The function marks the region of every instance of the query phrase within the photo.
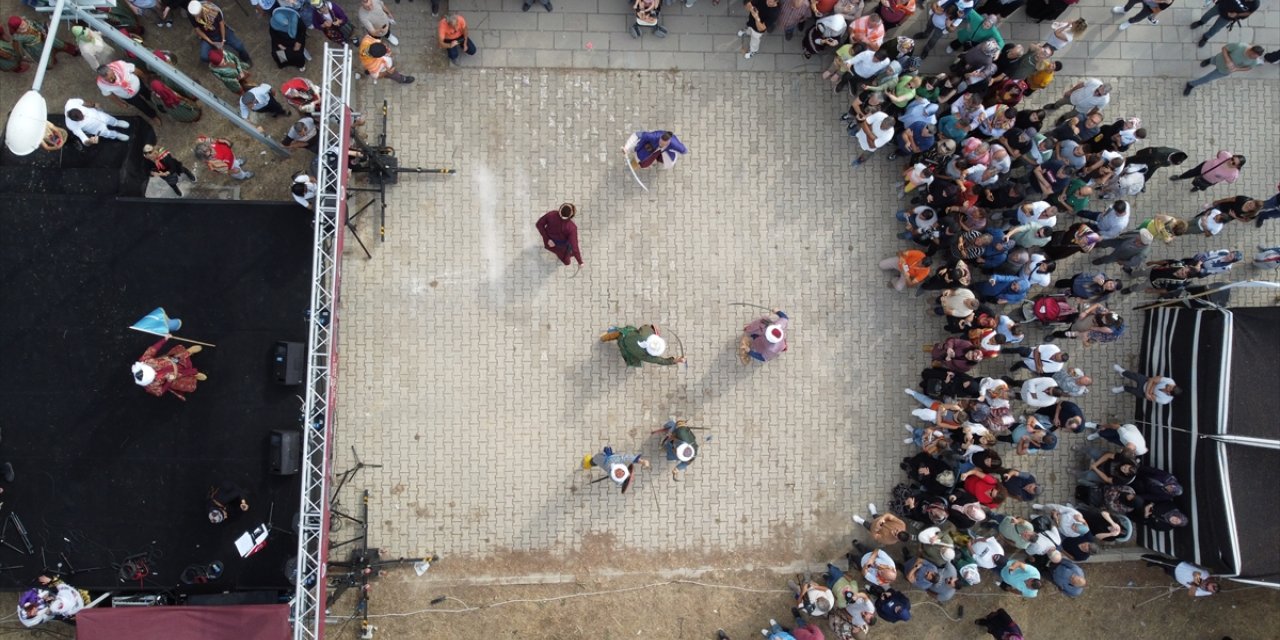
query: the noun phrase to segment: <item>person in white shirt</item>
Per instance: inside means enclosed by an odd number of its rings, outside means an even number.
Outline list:
[[[1144,554],[1142,558],[1148,566],[1159,567],[1183,586],[1187,588],[1188,595],[1192,597],[1203,597],[1215,594],[1219,591],[1219,585],[1217,579],[1213,578],[1208,570],[1204,568],[1185,561],[1181,562],[1174,558],[1155,554]]]
[[[1222,274],[1230,271],[1234,265],[1243,260],[1243,253],[1237,250],[1219,249],[1210,251],[1203,251],[1196,253],[1192,260],[1200,263],[1200,271],[1203,276]]]
[[[864,82],[870,82],[891,63],[886,53],[876,50],[867,49],[852,57],[849,62],[849,69],[858,79]]]
[[[1128,230],[1131,218],[1131,211],[1127,202],[1123,200],[1116,200],[1107,210],[1100,212],[1088,211],[1084,210],[1077,212],[1078,216],[1095,222],[1100,236],[1105,240],[1115,239]]]
[[[1105,423],[1100,425],[1092,422],[1085,422],[1084,429],[1094,431],[1087,436],[1086,440],[1095,440],[1101,437],[1109,442],[1123,447],[1134,457],[1145,455],[1149,450],[1144,436],[1138,428],[1132,424]]]
[[[274,118],[284,115],[288,115],[289,111],[275,99],[271,86],[265,82],[243,93],[239,102],[240,115],[243,119],[250,119],[250,113],[268,113]]]
[[[1017,212],[1017,219],[1021,225],[1034,225],[1052,227],[1056,226],[1056,218],[1057,208],[1045,201],[1034,201],[1036,202],[1025,203],[1020,206]]]
[[[1230,219],[1229,215],[1215,208],[1210,208],[1198,214],[1195,218],[1197,225],[1204,233],[1206,237],[1216,236],[1222,231],[1226,224]]]
[[[135,72],[136,66],[120,59],[99,67],[97,74],[97,85],[103,96],[110,96],[119,102],[130,104],[158,125],[161,121],[151,102],[151,91]]]
[[[884,112],[878,112],[869,115],[859,123],[855,136],[863,151],[852,161],[852,166],[856,167],[864,163],[869,155],[887,144],[894,136],[895,119]]]
[[[875,549],[864,552],[860,560],[860,565],[863,571],[863,576],[868,584],[880,587],[886,587],[893,583],[898,577],[897,567],[889,555],[882,549]]]
[[[1072,538],[1083,536],[1090,533],[1089,526],[1081,512],[1069,504],[1044,504],[1032,503],[1032,508],[1036,510],[1047,510],[1052,521],[1061,537]]]
[[[1109,103],[1110,99],[1111,85],[1095,78],[1089,78],[1074,85],[1065,91],[1062,98],[1046,106],[1046,110],[1055,110],[1070,103],[1074,107],[1079,115],[1084,116],[1094,109],[1105,109]]]
[[[970,540],[968,547],[969,555],[980,568],[991,570],[1002,566],[1006,557],[1002,546],[994,536],[988,537],[975,537]]]
[[[1023,382],[1021,386],[1021,394],[1024,403],[1035,408],[1042,408],[1051,406],[1058,402],[1060,394],[1056,391],[1059,384],[1052,377],[1036,377]]]
[[[1166,405],[1172,402],[1173,398],[1181,393],[1181,389],[1177,386],[1173,379],[1162,376],[1148,376],[1125,369],[1117,364],[1113,364],[1113,369],[1124,377],[1134,382],[1134,386],[1117,386],[1112,388],[1112,394],[1118,394],[1127,392],[1141,399],[1147,400],[1162,405]]]
[[[67,101],[64,107],[67,129],[77,136],[83,144],[88,145],[98,144],[100,138],[124,141],[128,141],[131,136],[109,128],[114,127],[122,129],[129,129],[130,124],[96,108],[96,104],[87,102],[78,98],[72,98]]]
[[[312,204],[316,196],[318,186],[315,178],[300,172],[295,174],[293,182],[290,189],[293,200],[301,206],[308,209],[312,209]]]
[[[1015,321],[1007,315],[1001,315],[998,319],[996,328],[996,332],[1004,338],[1004,345],[1013,345],[1021,343],[1026,338],[1019,327],[1019,323]]]
[[[1045,343],[1034,348],[1026,347],[1020,347],[1006,350],[1024,357],[1022,361],[1012,366],[1011,371],[1021,368],[1025,368],[1037,374],[1053,374],[1065,367],[1068,355],[1055,345]]]
[[[913,35],[913,39],[919,42],[928,35],[927,41],[921,51],[920,58],[927,58],[933,49],[944,34],[953,33],[965,22],[963,17],[967,10],[958,6],[964,2],[973,5],[970,0],[961,0],[953,2],[946,2],[942,0],[937,0],[929,4],[929,8],[926,29]]]

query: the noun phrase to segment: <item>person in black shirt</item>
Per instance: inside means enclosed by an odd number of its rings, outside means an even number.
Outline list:
[[[1139,164],[1146,167],[1143,172],[1146,181],[1150,181],[1158,169],[1168,167],[1180,165],[1188,159],[1188,155],[1182,151],[1171,147],[1151,146],[1138,151],[1126,159],[1126,164]]]
[[[738,37],[750,36],[749,48],[744,54],[744,58],[749,59],[757,53],[764,33],[773,29],[777,22],[781,11],[781,5],[779,0],[745,0],[744,5],[749,16],[745,28],[737,32]]]
[[[181,176],[186,176],[194,183],[197,177],[166,149],[148,144],[143,146],[143,157],[150,166],[150,175],[163,179],[180,198],[185,194],[178,187]]]
[[[1260,0],[1216,0],[1199,19],[1189,25],[1192,30],[1197,29],[1213,19],[1213,24],[1202,35],[1197,44],[1197,48],[1206,46],[1209,39],[1223,28],[1229,24],[1234,25],[1252,15],[1260,6]]]

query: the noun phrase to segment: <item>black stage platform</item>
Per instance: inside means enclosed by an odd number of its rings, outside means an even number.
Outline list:
[[[16,156],[0,143],[0,193],[27,193],[143,197],[149,178],[150,164],[142,156],[142,146],[156,142],[156,136],[149,122],[138,116],[119,116],[130,124],[130,141],[104,140],[95,145],[83,146],[73,133],[68,132],[68,142],[62,149],[50,152],[39,149],[27,156]],[[60,113],[48,113],[48,121],[65,128],[65,117]]]
[[[141,588],[191,594],[234,589],[292,589],[292,582],[281,569],[297,550],[293,527],[299,503],[299,476],[269,475],[267,438],[271,429],[300,429],[300,387],[281,387],[270,379],[270,353],[276,340],[306,341],[312,231],[308,214],[293,203],[243,203],[16,195],[10,182],[2,220],[5,231],[0,246],[0,390],[0,462],[11,461],[17,476],[13,483],[2,483],[0,518],[16,512],[27,529],[35,552],[29,555],[12,525],[0,545],[0,589],[25,588],[43,569],[68,560],[77,572],[64,575],[69,584],[93,590]],[[156,338],[127,328],[158,305],[185,323],[177,334],[218,345],[194,356],[195,365],[209,376],[185,402],[171,395],[156,399],[134,384],[129,367]],[[246,489],[251,509],[218,526],[208,522],[204,505],[210,486],[226,479]],[[272,531],[266,548],[245,560],[239,557],[232,541],[244,531],[267,521],[273,502]],[[188,566],[217,560],[227,567],[222,579],[205,585],[180,586],[179,574]],[[153,575],[143,581],[122,582],[112,564],[151,550]]]

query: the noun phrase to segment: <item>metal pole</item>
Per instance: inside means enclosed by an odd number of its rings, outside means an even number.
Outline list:
[[[57,0],[52,18],[46,38],[40,60],[37,67],[36,75],[31,89],[38,92],[41,88],[51,54],[56,32],[58,27],[66,0]]]
[[[279,156],[287,158],[291,155],[289,151],[272,138],[258,131],[256,127],[246,120],[240,117],[238,110],[228,105],[219,98],[175,68],[155,56],[148,50],[117,31],[104,21],[79,7],[73,6],[77,18],[85,22],[101,33],[107,40],[131,53],[153,70],[173,82],[180,89],[194,96],[201,102],[210,106],[250,136],[265,145]],[[52,40],[51,36],[46,43],[46,54]],[[61,0],[58,6],[62,6]]]

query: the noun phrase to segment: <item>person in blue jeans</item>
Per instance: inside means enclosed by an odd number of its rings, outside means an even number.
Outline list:
[[[1197,44],[1197,48],[1206,46],[1209,39],[1223,28],[1229,24],[1235,24],[1251,16],[1260,6],[1260,0],[1213,0],[1212,4],[1199,19],[1189,25],[1192,30],[1197,29],[1212,21],[1212,25],[1202,35]]]
[[[464,51],[468,56],[475,55],[477,48],[470,36],[465,18],[450,11],[439,21],[438,30],[438,39],[439,47],[446,50],[450,62],[455,63]]]
[[[1200,62],[1202,67],[1214,66],[1208,73],[1201,77],[1187,82],[1182,95],[1187,96],[1197,87],[1219,79],[1225,78],[1237,72],[1246,72],[1260,65],[1265,52],[1264,47],[1237,42],[1224,45],[1219,53]]]
[[[208,62],[210,52],[214,49],[231,48],[244,63],[252,65],[252,60],[247,50],[234,31],[226,23],[222,10],[215,3],[192,0],[187,6],[189,18],[200,40],[201,51],[200,56],[201,61]]]

